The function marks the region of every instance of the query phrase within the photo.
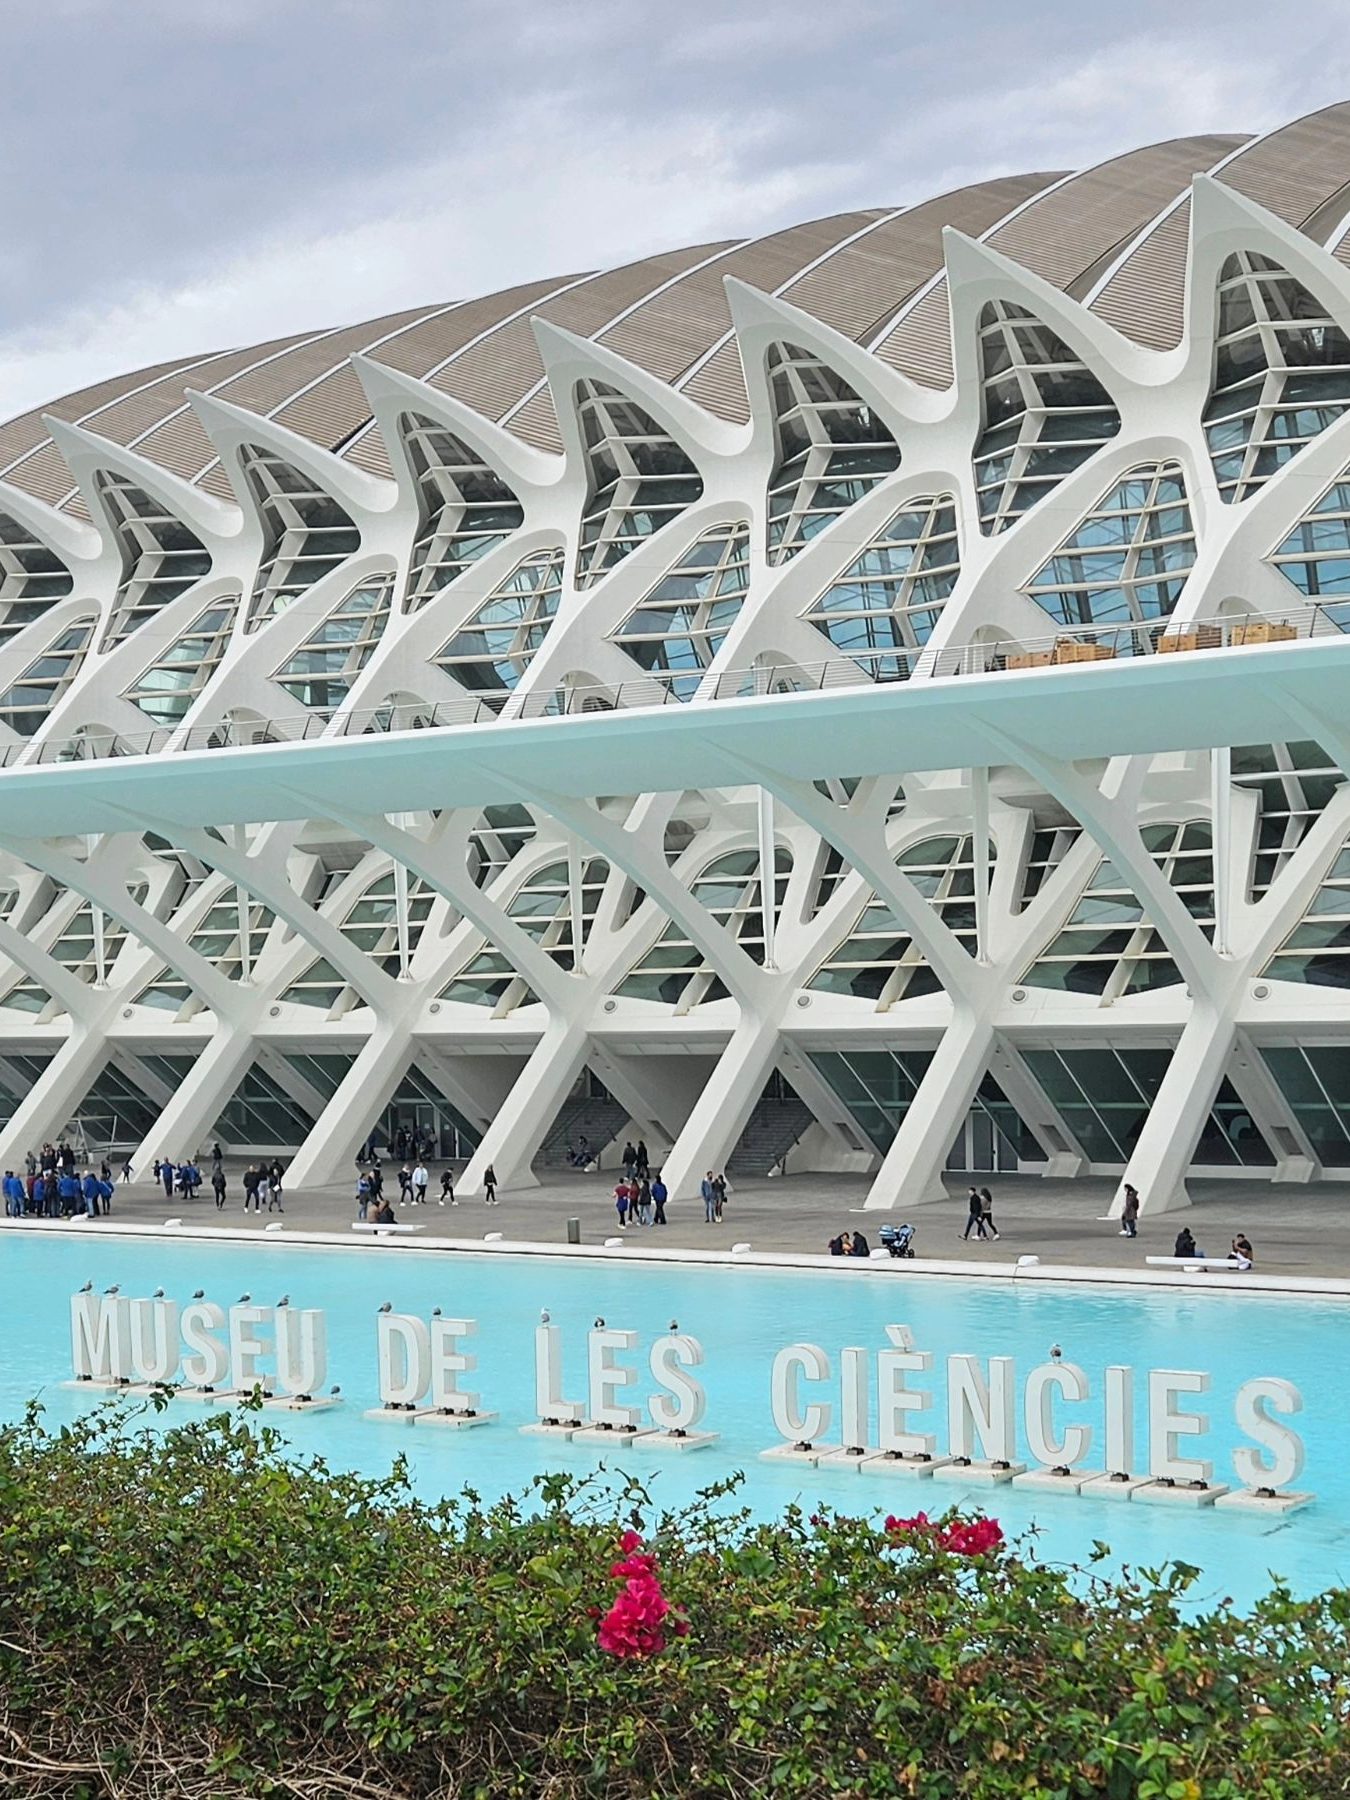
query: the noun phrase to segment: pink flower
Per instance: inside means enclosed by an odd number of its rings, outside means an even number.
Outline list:
[[[685,1618],[674,1615],[656,1573],[656,1556],[636,1553],[643,1538],[629,1530],[619,1540],[625,1557],[611,1566],[611,1577],[624,1583],[598,1627],[597,1640],[600,1650],[623,1659],[651,1657],[666,1649],[666,1627],[677,1636],[685,1636],[689,1628]]]
[[[908,1520],[889,1515],[885,1521],[885,1531],[891,1535],[905,1534],[929,1539],[934,1548],[951,1553],[970,1556],[987,1554],[1001,1547],[1005,1541],[1000,1525],[995,1519],[985,1518],[964,1521],[958,1518],[944,1527],[930,1520],[926,1513],[921,1512]]]

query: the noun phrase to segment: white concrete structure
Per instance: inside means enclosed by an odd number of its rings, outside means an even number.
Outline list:
[[[942,1169],[1120,1172],[1153,1211],[1185,1204],[1189,1172],[1307,1181],[1350,1166],[1350,645],[1350,241],[1343,184],[1350,106],[1251,140],[1204,138],[1151,147],[1082,174],[997,180],[910,209],[850,217],[125,377],[0,429],[0,1165],[68,1128],[147,1163],[211,1143],[293,1156],[292,1185],[338,1179],[367,1135],[416,1125],[469,1167],[520,1187],[584,1131],[595,1148],[643,1135],[680,1196],[711,1166],[872,1171],[872,1206],[936,1199]]]

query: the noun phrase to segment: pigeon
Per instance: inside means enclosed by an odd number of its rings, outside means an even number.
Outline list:
[[[288,1293],[282,1295],[275,1304],[278,1309],[288,1307],[290,1303],[290,1297]]]
[[[163,1299],[165,1296],[165,1291],[161,1286],[154,1291],[152,1298],[157,1299]]]
[[[669,1323],[668,1330],[672,1333],[677,1333],[679,1329],[678,1321],[676,1319],[672,1318]]]
[[[386,1300],[378,1309],[379,1314],[388,1314],[392,1312],[392,1303]]]
[[[114,1296],[120,1292],[120,1288],[119,1284],[113,1284],[104,1290],[105,1295]]]
[[[432,1309],[432,1318],[438,1318],[442,1317],[442,1309],[439,1305]]]
[[[601,1316],[597,1316],[594,1322],[594,1329],[605,1329],[605,1319]]]
[[[93,1284],[91,1280],[87,1280],[79,1290],[80,1294],[93,1292]]]
[[[1062,1359],[1063,1352],[1060,1345],[1056,1342],[1050,1346],[1049,1354],[1052,1361],[1058,1361]]]
[[[204,1297],[204,1290],[199,1288],[193,1292],[192,1299],[195,1301],[201,1301]]]
[[[541,1309],[539,1321],[541,1325],[547,1325],[550,1321],[550,1315],[547,1309]]]
[[[252,1298],[251,1293],[245,1291],[239,1298],[236,1304],[241,1305],[248,1304]]]
[[[331,1387],[330,1392],[331,1396],[336,1397],[340,1396],[342,1390],[339,1384]]]

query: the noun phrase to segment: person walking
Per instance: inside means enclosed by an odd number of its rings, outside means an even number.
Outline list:
[[[668,1196],[668,1190],[660,1172],[658,1170],[651,1184],[651,1196],[654,1209],[653,1226],[665,1226],[667,1222],[665,1207]]]
[[[369,1177],[359,1163],[356,1189],[357,1215],[358,1222],[366,1222],[372,1197],[372,1187]]]
[[[222,1162],[213,1162],[211,1180],[217,1210],[223,1210],[225,1204],[227,1184]]]
[[[121,1178],[124,1183],[130,1183],[133,1178],[133,1172],[132,1163],[129,1157],[125,1157],[123,1161],[121,1171]]]
[[[269,1169],[267,1179],[269,1213],[275,1210],[284,1213],[282,1202],[283,1186],[283,1170],[280,1162],[274,1160]]]
[[[1140,1199],[1135,1187],[1127,1183],[1124,1187],[1124,1198],[1121,1217],[1122,1221],[1120,1235],[1131,1238],[1137,1237],[1137,1225],[1140,1209]]]
[[[453,1169],[449,1167],[443,1170],[441,1181],[441,1192],[439,1203],[442,1207],[448,1203],[452,1206],[457,1205],[454,1189]]]
[[[261,1212],[261,1202],[260,1189],[263,1175],[254,1163],[250,1163],[243,1174],[244,1202],[243,1210],[247,1215],[252,1201],[254,1211]]]
[[[997,1241],[1000,1235],[994,1222],[993,1213],[993,1198],[989,1189],[985,1187],[980,1189],[981,1209],[981,1221],[989,1234]]]
[[[620,1230],[627,1230],[630,1201],[630,1188],[626,1177],[621,1176],[614,1189],[615,1205],[618,1218],[618,1225]]]
[[[427,1205],[427,1191],[429,1183],[429,1173],[423,1161],[419,1160],[413,1170],[411,1179],[412,1193],[412,1203],[423,1206]]]
[[[485,1170],[483,1177],[485,1200],[485,1204],[492,1205],[499,1204],[497,1197],[497,1179],[494,1168],[490,1163]]]
[[[650,1181],[644,1176],[636,1178],[634,1203],[638,1225],[645,1226],[650,1225],[651,1201]]]
[[[715,1184],[713,1171],[709,1169],[700,1185],[700,1191],[705,1207],[705,1224],[717,1223],[717,1190]]]
[[[399,1188],[399,1204],[409,1204],[411,1197],[411,1190],[412,1176],[406,1162],[402,1162],[397,1177]]]
[[[171,1160],[167,1160],[160,1164],[159,1173],[163,1186],[166,1200],[171,1200],[173,1195],[175,1179],[175,1168]]]
[[[635,1168],[637,1157],[637,1150],[631,1141],[626,1141],[621,1159],[625,1176],[631,1177]]]
[[[640,1139],[635,1148],[634,1172],[640,1180],[649,1177],[650,1172],[648,1151],[644,1140]]]
[[[969,1189],[968,1202],[968,1218],[966,1227],[962,1237],[963,1241],[967,1241],[974,1230],[980,1239],[985,1239],[987,1235],[983,1218],[983,1200],[978,1190],[973,1186]]]
[[[715,1203],[715,1219],[718,1224],[723,1223],[725,1206],[730,1189],[725,1173],[720,1172],[714,1177]]]

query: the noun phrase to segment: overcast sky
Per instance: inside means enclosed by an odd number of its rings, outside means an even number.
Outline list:
[[[0,256],[0,418],[130,366],[496,289],[519,279],[601,266],[674,245],[748,234],[848,207],[905,204],[991,173],[1075,168],[1149,141],[1196,131],[1258,131],[1350,95],[1346,0],[1304,0],[1287,10],[1246,0],[1017,0],[928,0],[257,0],[0,0],[5,89],[3,252]]]

